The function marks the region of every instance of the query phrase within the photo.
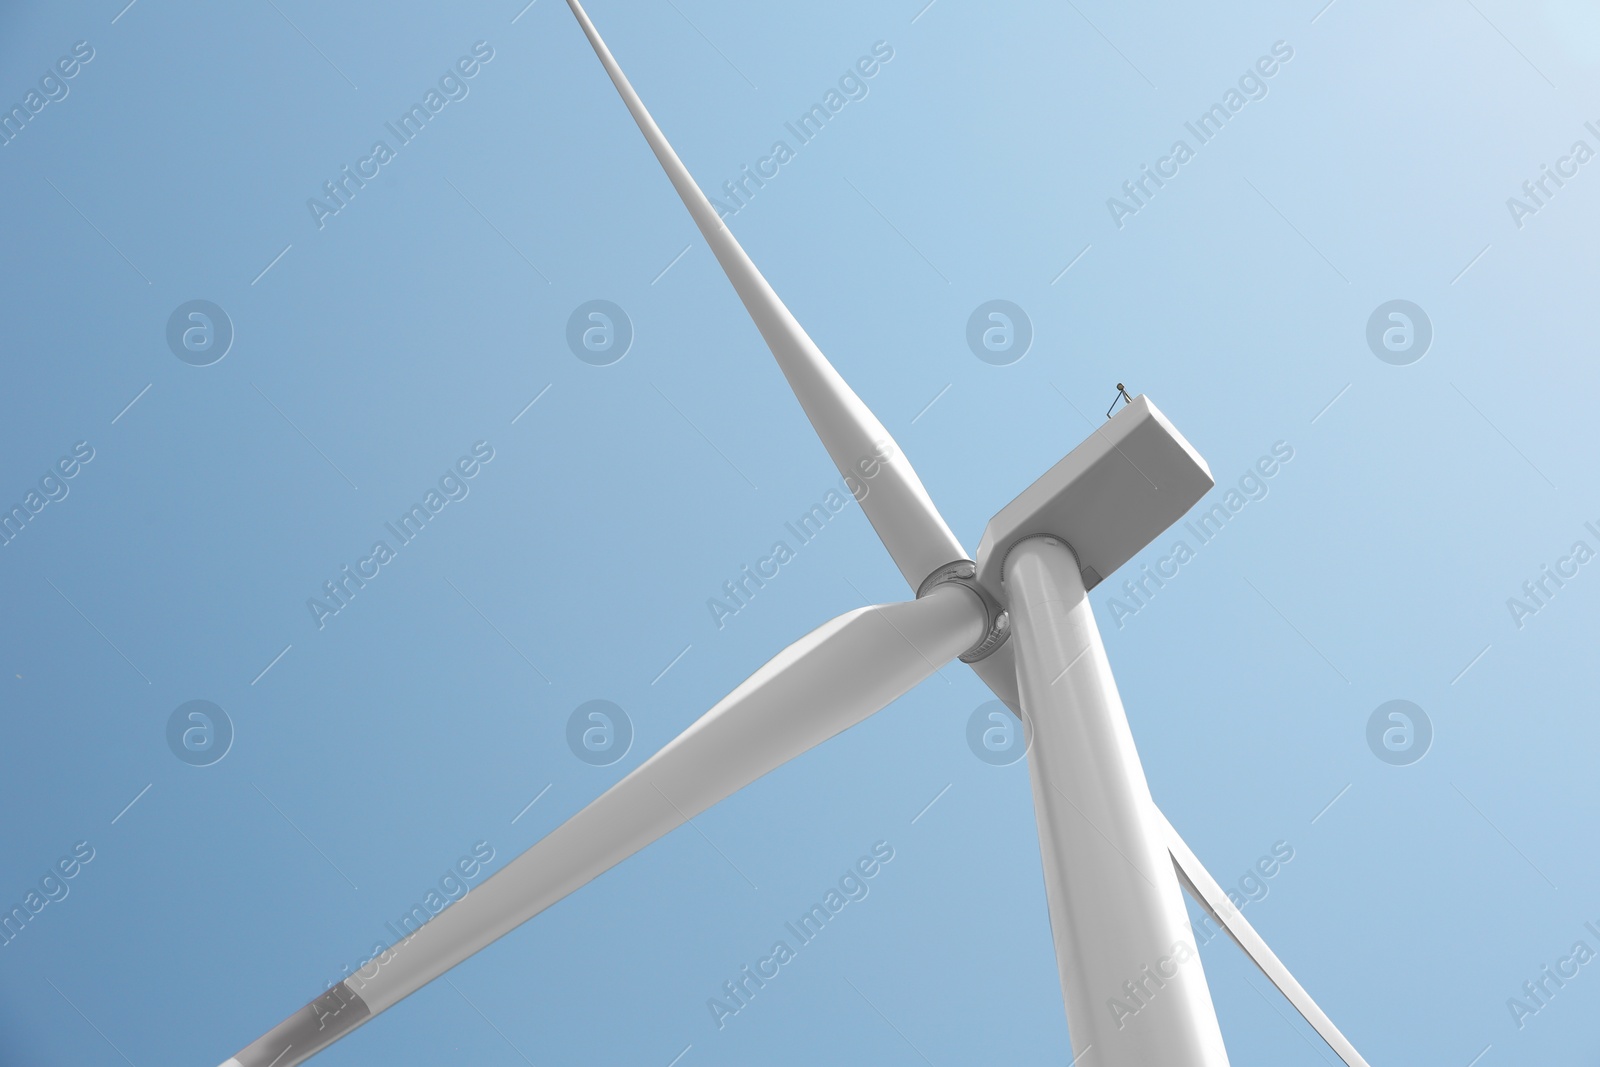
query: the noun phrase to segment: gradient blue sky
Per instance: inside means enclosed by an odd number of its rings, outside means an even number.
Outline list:
[[[838,478],[562,3],[97,2],[23,6],[0,13],[0,102],[10,108],[81,40],[94,55],[0,153],[8,212],[0,501],[8,510],[80,441],[95,455],[0,554],[4,671],[0,900],[16,904],[79,841],[95,854],[0,955],[0,1064],[215,1064],[325,988],[480,840],[504,863],[620,777],[790,640],[842,610],[907,594],[858,509],[843,513],[721,630],[706,604]],[[1600,162],[1590,161],[1519,227],[1506,202],[1600,125],[1600,14],[1576,0],[1225,4],[795,4],[594,1],[589,12],[702,186],[715,193],[882,40],[894,58],[734,219],[731,226],[833,362],[900,440],[962,542],[1097,424],[1119,380],[1158,403],[1229,484],[1282,441],[1294,457],[1138,614],[1116,625],[1110,583],[1093,597],[1157,801],[1225,885],[1282,840],[1295,854],[1246,913],[1373,1064],[1591,1064],[1600,1053],[1600,965],[1589,965],[1519,1030],[1505,1002],[1600,923],[1595,699],[1600,563],[1589,563],[1519,628],[1505,603],[1600,525],[1593,326]],[[1024,763],[994,768],[967,750],[966,721],[989,693],[958,663],[855,730],[761,780],[390,1011],[316,1062],[735,1064],[1063,1064],[1069,1058]],[[1203,955],[1235,1065],[1331,1063],[1232,945],[1218,940]],[[896,850],[870,890],[720,1032],[704,1004],[878,840]],[[495,459],[321,630],[305,604],[481,440]],[[306,203],[481,40],[494,58],[321,229]],[[1120,229],[1106,204],[1281,40],[1294,52],[1252,100]],[[567,716],[593,698],[624,707],[637,735],[625,758],[594,768],[567,749]],[[598,368],[567,349],[567,317],[592,298],[624,307],[636,335],[625,359]],[[167,747],[168,717],[191,699],[221,705],[236,733],[222,761],[190,767]],[[991,298],[1019,304],[1034,330],[1024,359],[994,367],[966,347],[967,316]],[[220,362],[192,367],[167,347],[168,316],[194,298],[220,305],[236,334]],[[1425,759],[1393,767],[1367,747],[1368,717],[1393,698],[1423,707],[1435,735]],[[1395,367],[1367,348],[1367,318],[1391,298],[1419,304],[1434,330],[1424,359]]]

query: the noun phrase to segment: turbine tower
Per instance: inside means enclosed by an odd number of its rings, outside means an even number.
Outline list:
[[[1089,1067],[1226,1067],[1228,1060],[1182,896],[1184,889],[1233,938],[1349,1067],[1368,1066],[1251,927],[1154,805],[1086,593],[1174,523],[1215,484],[1203,459],[1145,396],[1134,399],[990,520],[973,559],[962,548],[891,436],[815,345],[722,222],[639,98],[578,1],[567,1],[600,62],[760,332],[840,473],[874,478],[861,506],[916,598],[847,612],[789,645],[664,748],[438,916],[236,1054],[222,1067],[294,1067],[726,796],[887,706],[951,660],[961,658],[1023,720],[1051,925],[1074,1059],[1093,1052]]]

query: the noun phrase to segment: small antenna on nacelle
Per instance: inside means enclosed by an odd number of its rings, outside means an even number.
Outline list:
[[[1127,403],[1132,403],[1132,398],[1128,393],[1123,383],[1120,382],[1115,384],[1118,391],[1118,397],[1114,399],[1111,406],[1106,413],[1106,417],[1110,418],[1119,398]]]

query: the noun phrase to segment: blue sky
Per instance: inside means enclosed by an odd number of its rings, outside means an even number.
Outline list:
[[[500,866],[626,773],[785,644],[843,610],[908,594],[858,509],[847,508],[720,628],[707,603],[840,480],[562,3],[194,5],[115,1],[9,8],[0,19],[0,103],[23,108],[0,148],[0,188],[10,200],[0,502],[30,515],[0,552],[5,667],[0,896],[8,908],[45,882],[52,899],[0,951],[0,1064],[214,1064],[320,992],[481,841]],[[1600,965],[1586,966],[1520,1026],[1506,1002],[1600,928],[1600,862],[1593,849],[1597,600],[1600,490],[1593,464],[1593,238],[1600,215],[1600,141],[1600,16],[1577,0],[1225,5],[818,3],[764,9],[712,0],[593,2],[589,12],[686,163],[712,196],[786,141],[794,152],[729,223],[815,340],[901,443],[962,542],[1096,426],[1120,383],[1153,399],[1207,459],[1223,493],[1279,448],[1293,453],[1134,615],[1112,604],[1128,568],[1092,595],[1157,802],[1225,886],[1283,841],[1294,851],[1246,914],[1372,1063],[1592,1063]],[[967,720],[990,694],[958,663],[851,732],[755,783],[382,1016],[316,1061],[482,1063],[1064,1063],[1069,1056],[1024,763],[994,767],[967,748]],[[1235,1065],[1332,1062],[1236,949],[1219,939],[1203,957]],[[779,979],[718,1030],[705,1003],[879,841],[895,858]],[[449,502],[334,615],[306,606],[432,489]],[[588,700],[613,701],[632,722],[627,754],[598,767],[568,748],[568,717]],[[1032,341],[1020,360],[983,360],[967,344],[968,317],[992,299],[1022,308]],[[1422,708],[1432,736],[1421,760],[1386,762],[1368,744],[1370,717],[1393,699]],[[1433,336],[1421,358],[1393,363],[1368,346],[1368,319],[1395,299],[1421,308]],[[623,309],[632,344],[605,366],[568,346],[568,319],[595,299]],[[222,708],[232,739],[219,760],[184,749],[174,712],[197,699]],[[848,101],[803,145],[787,127],[838,88]],[[1187,127],[1237,88],[1241,104],[1203,145]],[[407,143],[388,129],[433,90],[440,104]],[[338,204],[323,186],[366,165],[366,181]],[[1130,563],[1157,567],[1181,526]],[[1170,176],[1128,202],[1145,166]],[[874,75],[840,84],[879,48]]]

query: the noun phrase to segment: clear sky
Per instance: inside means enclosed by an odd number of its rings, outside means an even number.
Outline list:
[[[0,904],[37,907],[0,948],[0,1064],[216,1064],[364,960],[476,848],[496,870],[668,740],[786,643],[841,611],[909,593],[854,505],[802,546],[785,529],[839,479],[567,11],[559,0],[429,3],[68,1],[0,13],[0,189],[6,197],[0,504],[13,518],[1,546]],[[1576,942],[1600,953],[1596,700],[1600,531],[1593,317],[1600,182],[1600,16],[1579,0],[1180,4],[594,0],[589,12],[676,148],[801,322],[897,438],[962,542],[1098,424],[1121,382],[1159,405],[1210,463],[1227,520],[1206,540],[1178,525],[1092,594],[1156,800],[1219,880],[1256,896],[1245,913],[1373,1064],[1582,1064],[1600,1057],[1600,963],[1571,962]],[[320,1063],[1063,1064],[1069,1057],[1025,766],[978,759],[967,736],[989,692],[958,663],[862,725],[709,811],[324,1053]],[[1229,942],[1202,951],[1234,1064],[1284,1067],[1332,1062]],[[894,857],[780,976],[719,1029],[706,1004],[880,841]],[[626,713],[632,744],[611,763],[574,754],[568,720],[595,699]],[[794,556],[746,602],[729,605],[722,588],[785,540]],[[433,492],[429,522],[408,541],[388,529]],[[343,604],[323,591],[348,568],[369,575]],[[1169,576],[1133,601],[1120,588],[1145,566]],[[1523,991],[1548,966],[1570,975],[1539,1002]],[[1269,880],[1246,877],[1275,848],[1293,851]]]

